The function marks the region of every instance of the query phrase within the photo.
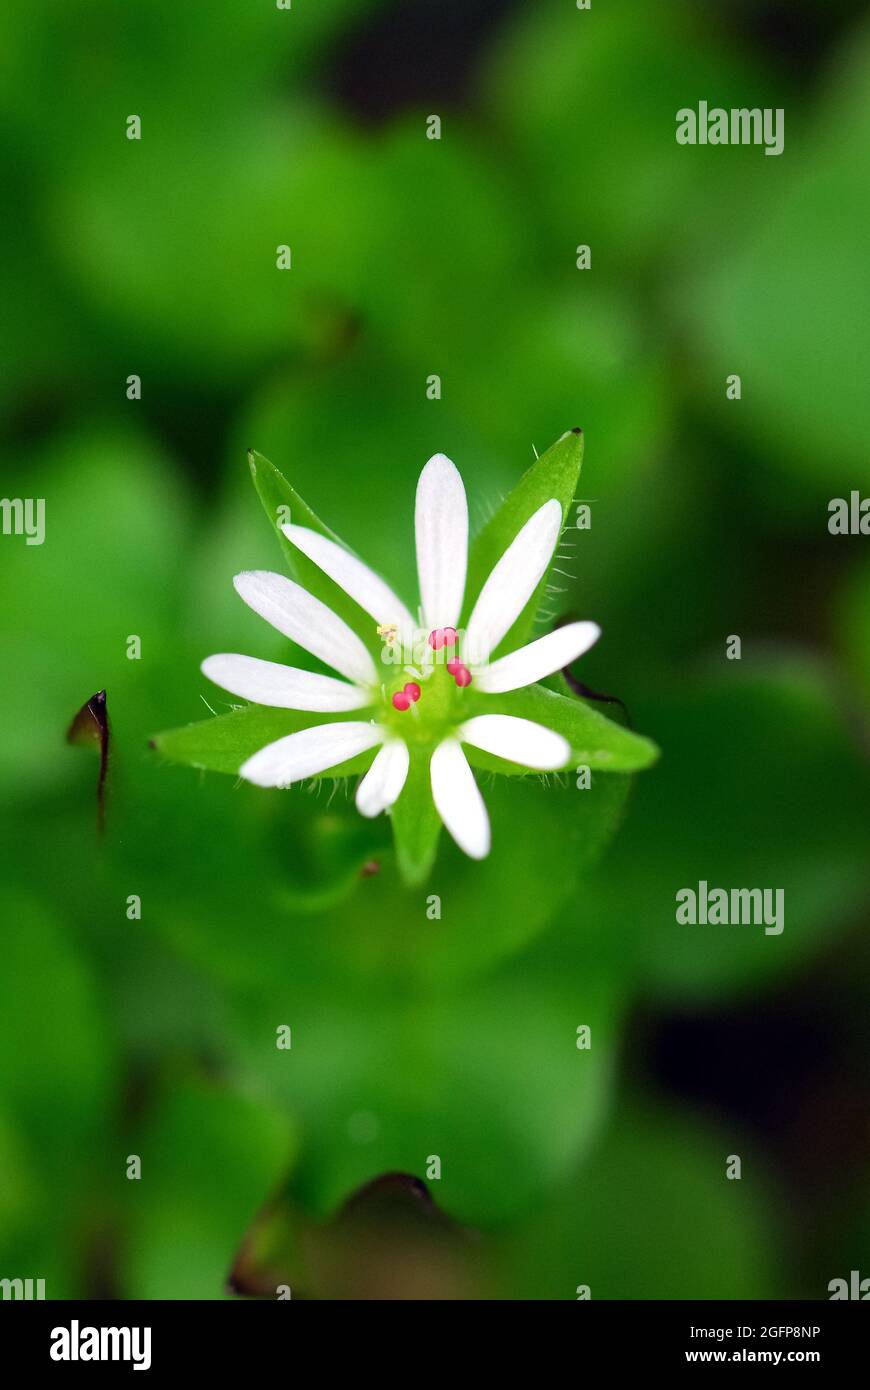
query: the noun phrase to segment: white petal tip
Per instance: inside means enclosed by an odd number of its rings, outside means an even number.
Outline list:
[[[282,578],[282,576],[273,576],[272,572],[266,571],[242,571],[233,577],[233,585],[237,592],[244,597],[245,593],[250,592],[262,579]]]
[[[421,477],[428,472],[433,472],[445,470],[458,475],[458,470],[453,462],[449,457],[442,453],[436,453],[428,459],[421,473]]]
[[[380,749],[368,771],[358,785],[355,800],[358,811],[365,817],[371,819],[383,812],[391,809],[403,789],[409,768],[409,752],[406,744],[399,739],[391,739]]]
[[[259,755],[255,754],[243,763],[238,772],[238,776],[251,784],[264,788],[272,788],[278,785],[270,776],[259,770],[256,760]]]
[[[459,731],[464,741],[492,755],[536,771],[549,772],[560,770],[568,765],[571,755],[571,745],[561,734],[532,720],[503,714],[476,716],[465,722]]]
[[[529,686],[566,667],[583,655],[591,648],[601,635],[601,629],[594,622],[580,621],[563,625],[531,643],[512,652],[475,674],[479,691],[491,693],[501,693]]]
[[[453,738],[448,738],[440,744],[433,754],[430,764],[431,788],[436,809],[444,825],[460,849],[472,859],[483,859],[488,855],[491,843],[491,834],[489,820],[481,793],[459,742]]]
[[[470,858],[478,862],[488,857],[491,849],[491,843],[488,836],[486,842],[480,846],[474,846],[466,845],[462,846],[463,852]]]

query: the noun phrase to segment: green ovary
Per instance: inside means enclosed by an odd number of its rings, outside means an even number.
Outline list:
[[[384,681],[380,719],[384,726],[407,743],[434,747],[444,738],[467,716],[468,690],[458,688],[453,677],[446,669],[445,665],[439,662],[434,665],[426,678],[419,678],[403,668],[397,673],[396,668],[384,668],[389,678]],[[397,710],[392,703],[392,697],[411,682],[420,686],[421,697],[406,710]]]

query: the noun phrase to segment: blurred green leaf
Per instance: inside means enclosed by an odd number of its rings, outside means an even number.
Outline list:
[[[299,93],[289,108],[256,100],[222,112],[217,125],[211,110],[197,119],[176,119],[161,105],[159,116],[145,111],[142,141],[125,139],[125,114],[142,94],[137,90],[117,112],[115,129],[85,146],[58,172],[51,189],[53,215],[43,228],[49,258],[57,263],[92,315],[124,343],[136,340],[136,366],[147,388],[167,390],[183,381],[230,400],[276,361],[295,365],[340,351],[358,307],[376,230],[371,168],[363,142],[337,118]],[[279,247],[290,247],[291,265],[279,269]]]
[[[181,1078],[167,1082],[155,1113],[149,1115],[131,1145],[142,1161],[141,1181],[128,1181],[120,1164],[117,1181],[127,1200],[131,1219],[131,1255],[125,1295],[136,1298],[218,1298],[226,1293],[226,1279],[233,1250],[265,1197],[276,1188],[293,1163],[295,1147],[293,1127],[285,1111],[261,1096],[239,1093],[223,1086]]]
[[[8,59],[2,89],[5,111],[43,159],[81,158],[83,145],[124,135],[124,119],[131,108],[144,114],[146,132],[168,125],[198,124],[201,141],[224,135],[243,107],[274,102],[289,82],[302,89],[344,25],[359,12],[359,0],[336,0],[279,11],[275,2],[240,9],[236,0],[200,0],[181,7],[168,0],[150,0],[146,8],[126,9],[109,0],[80,0],[74,14],[62,6],[4,13],[2,34]],[[69,131],[58,124],[56,103],[69,113]],[[40,87],[52,93],[52,101],[39,100]],[[370,9],[380,0],[365,0]]]
[[[705,1128],[678,1112],[652,1113],[648,1106],[623,1105],[615,1121],[569,1185],[503,1244],[504,1266],[502,1298],[576,1300],[578,1285],[588,1285],[592,1299],[759,1299],[789,1296],[775,1256],[774,1217],[771,1189],[754,1156],[750,1157],[746,1136]],[[726,1180],[726,1156],[736,1151],[744,1157],[742,1180]]]
[[[0,897],[4,961],[0,977],[0,1209],[0,1257],[6,1272],[45,1278],[48,1297],[80,1297],[82,1290],[81,1251],[100,1209],[102,1187],[113,1156],[112,1118],[120,1071],[105,996],[80,946],[54,904],[38,900],[32,888],[12,887],[13,871],[4,863],[5,890]],[[25,1265],[8,1266],[8,1259],[27,1261]],[[43,850],[43,875],[50,877]]]
[[[606,1107],[612,1070],[616,1003],[613,990],[598,979],[572,980],[537,976],[528,959],[465,991],[385,998],[374,981],[370,991],[338,986],[263,992],[245,1002],[245,1064],[300,1114],[306,1137],[295,1188],[307,1213],[322,1220],[354,1189],[379,1174],[399,1170],[425,1177],[431,1155],[441,1158],[442,1173],[432,1192],[439,1204],[458,1220],[480,1225],[509,1218],[538,1198],[592,1144]],[[274,1046],[272,1022],[293,1024],[293,1051],[279,1052]],[[590,1053],[576,1049],[576,1027],[587,1022],[597,1042]],[[425,930],[425,917],[418,927],[405,921],[405,930]]]
[[[545,230],[537,251],[551,263],[574,267],[574,247],[578,242],[592,246],[593,274],[646,273],[657,257],[683,256],[686,223],[711,221],[720,214],[719,191],[747,198],[742,185],[759,170],[758,149],[701,150],[676,145],[675,112],[713,94],[722,106],[783,105],[789,93],[777,68],[754,61],[745,43],[738,46],[715,16],[683,0],[669,0],[652,8],[643,0],[621,0],[587,15],[571,4],[520,6],[487,56],[483,84],[489,106],[510,149],[509,159],[519,161],[524,188]],[[777,161],[761,158],[760,166]]]
[[[0,569],[4,600],[0,614],[0,632],[5,658],[0,668],[0,699],[16,712],[16,739],[0,743],[0,777],[17,794],[31,795],[38,789],[75,781],[93,786],[92,772],[72,750],[63,750],[63,738],[74,714],[95,690],[107,689],[110,709],[121,714],[115,734],[142,718],[144,728],[170,698],[161,664],[171,658],[176,605],[175,588],[186,559],[184,543],[189,512],[185,493],[171,473],[166,455],[138,431],[96,425],[49,441],[36,451],[21,451],[3,461],[12,494],[45,498],[45,542],[35,547],[3,540]],[[130,635],[141,639],[142,660],[128,659]]]
[[[465,364],[492,353],[504,284],[524,279],[537,251],[532,222],[525,216],[512,179],[493,155],[493,149],[458,112],[445,117],[445,139],[426,140],[425,114],[401,114],[363,152],[367,178],[366,202],[371,220],[371,251],[360,287],[361,307],[378,340],[391,342],[398,359],[414,364],[423,390],[427,374],[444,372],[447,382],[460,377]]]
[[[644,992],[665,999],[713,999],[779,978],[826,947],[870,894],[865,827],[870,816],[870,772],[838,705],[837,689],[820,665],[801,654],[752,661],[744,647],[742,670],[711,674],[648,699],[639,713],[668,750],[655,777],[636,779],[632,814],[604,866],[585,877],[574,901],[578,965],[591,952]],[[702,879],[712,887],[783,890],[784,931],[767,936],[763,925],[687,925],[676,922],[676,893],[686,887],[696,889]]]
[[[3,901],[5,965],[0,980],[0,1093],[40,1147],[46,1165],[54,1172],[64,1167],[65,1157],[51,1142],[60,1129],[79,1156],[75,1163],[69,1154],[71,1174],[84,1158],[84,1143],[105,1117],[113,1075],[111,1036],[101,1006],[101,995],[74,942],[69,940],[63,926],[42,903],[14,892]]]
[[[38,1200],[45,1201],[45,1191],[37,1175],[38,1167],[21,1134],[8,1113],[4,1103],[0,1103],[0,1224],[0,1252],[7,1252],[13,1239],[21,1234],[28,1224],[38,1222]]]
[[[794,485],[789,492],[765,477],[768,504],[778,512],[812,508],[818,535],[826,535],[828,498],[870,486],[864,383],[870,375],[870,329],[862,298],[855,289],[866,277],[866,247],[863,228],[870,214],[870,169],[864,156],[870,131],[870,33],[866,25],[847,39],[830,71],[812,131],[799,143],[786,122],[786,150],[782,159],[783,171],[768,180],[723,254],[687,283],[681,298],[703,356],[716,372],[716,412],[727,431],[747,436],[777,463]],[[725,376],[740,373],[744,390],[740,403],[725,400]]]
[[[347,781],[338,783],[335,795],[320,781],[292,796],[269,796],[244,783],[238,789],[221,780],[200,786],[194,778],[159,779],[160,802],[148,806],[148,839],[134,841],[131,867],[127,870],[148,897],[156,929],[167,944],[231,990],[256,988],[264,978],[282,981],[296,998],[329,979],[335,989],[365,989],[370,998],[454,986],[481,975],[525,948],[558,918],[561,923],[579,874],[600,855],[621,822],[631,782],[625,775],[594,776],[591,788],[581,791],[552,780],[486,778],[481,786],[492,824],[493,849],[483,863],[468,860],[445,835],[429,881],[418,879],[428,847],[417,820],[397,821],[393,832],[410,859],[408,886],[390,849],[387,817],[365,822],[356,811]],[[222,888],[219,908],[213,898],[216,845],[220,845]],[[419,795],[428,794],[428,767],[412,761],[411,779],[420,778]],[[429,832],[440,829],[429,797],[422,822]],[[184,855],[173,856],[152,847],[183,844]],[[401,839],[405,833],[419,836],[407,852]],[[468,922],[486,924],[469,931]]]

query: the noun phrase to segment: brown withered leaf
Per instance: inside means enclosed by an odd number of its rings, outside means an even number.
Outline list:
[[[105,796],[111,734],[108,716],[106,690],[94,694],[78,711],[71,722],[66,736],[68,744],[91,748],[98,753],[100,761],[97,786],[97,829],[102,832],[105,820]]]
[[[332,1220],[319,1226],[303,1217],[285,1195],[268,1204],[251,1226],[238,1253],[228,1281],[230,1291],[243,1295],[275,1298],[279,1287],[290,1287],[293,1298],[340,1300],[431,1300],[485,1298],[484,1250],[477,1234],[458,1225],[438,1207],[425,1184],[411,1174],[396,1172],[383,1175],[355,1191]]]

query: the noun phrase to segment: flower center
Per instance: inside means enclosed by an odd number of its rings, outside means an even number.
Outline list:
[[[458,657],[454,656],[445,662],[441,659],[423,665],[422,669],[407,667],[384,688],[385,705],[382,722],[406,742],[437,743],[462,717],[460,692],[472,682],[471,672]],[[434,653],[457,647],[458,635],[454,628],[434,629],[428,636],[428,644]]]

